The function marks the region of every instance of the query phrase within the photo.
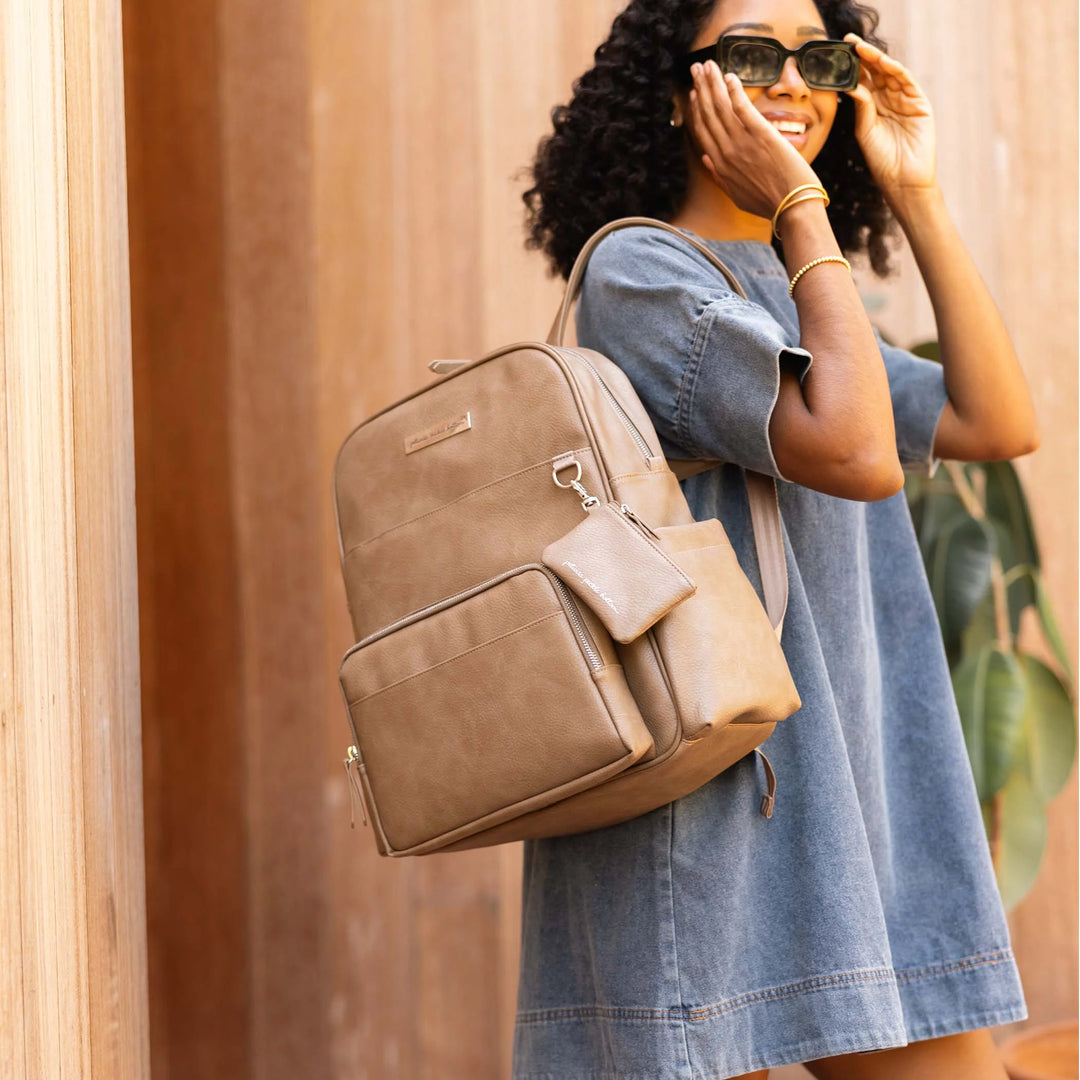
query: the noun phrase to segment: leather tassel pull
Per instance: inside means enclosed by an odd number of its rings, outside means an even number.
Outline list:
[[[765,766],[767,777],[767,792],[761,797],[760,813],[767,818],[772,818],[776,787],[776,775],[765,753],[756,747],[755,752],[759,754]]]
[[[360,758],[358,748],[354,744],[348,748],[347,755],[343,762],[349,788],[350,802],[350,828],[355,829],[355,806],[358,801],[362,812],[364,826],[368,824],[363,796],[356,778],[353,766],[359,767]]]

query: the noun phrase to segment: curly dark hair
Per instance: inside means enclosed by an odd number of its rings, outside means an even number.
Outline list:
[[[622,216],[642,215],[669,220],[677,211],[685,195],[688,180],[683,131],[669,124],[676,61],[688,48],[719,0],[632,0],[614,19],[609,37],[594,52],[594,66],[573,82],[571,102],[552,109],[553,132],[540,140],[532,167],[526,170],[534,184],[521,195],[527,207],[525,247],[545,251],[554,274],[568,278],[575,259],[589,236],[606,222]],[[888,238],[897,225],[856,141],[854,100],[841,93],[833,128],[812,166],[831,196],[827,214],[841,250],[848,254],[866,251],[873,271],[882,278],[890,272]],[[830,38],[839,39],[850,30],[884,50],[886,43],[874,34],[879,18],[877,11],[854,0],[814,0]]]

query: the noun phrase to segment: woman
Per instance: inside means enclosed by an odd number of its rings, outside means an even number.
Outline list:
[[[882,50],[875,11],[847,0],[632,0],[538,150],[530,191],[531,240],[565,277],[586,238],[606,221],[635,213],[659,217],[699,237],[734,270],[748,296],[740,299],[700,253],[667,231],[638,226],[606,236],[591,257],[578,304],[578,341],[620,363],[645,403],[667,456],[728,461],[682,483],[695,518],[720,517],[751,580],[758,577],[741,467],[777,476],[791,581],[783,646],[804,706],[776,728],[765,748],[780,780],[772,819],[756,813],[760,770],[752,753],[685,798],[615,827],[526,843],[521,974],[514,1056],[514,1080],[697,1080],[768,1076],[768,1067],[798,1061],[820,1078],[1005,1080],[988,1028],[1027,1017],[927,582],[902,491],[903,467],[932,470],[938,459],[993,460],[1029,453],[1039,442],[1028,389],[1002,321],[946,210],[935,176],[932,110],[908,70]],[[888,271],[887,236],[897,222],[911,245],[934,306],[943,365],[885,344],[870,325],[842,253],[865,252],[876,273]],[[776,40],[775,57],[712,48],[726,35]],[[685,57],[700,48],[742,70],[754,86]],[[852,49],[860,61],[857,86],[839,86]],[[851,44],[811,56],[798,46],[824,40]]]

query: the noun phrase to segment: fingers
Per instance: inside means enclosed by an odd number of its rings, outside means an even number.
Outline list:
[[[712,120],[715,138],[722,139],[725,135],[730,136],[736,126],[728,90],[714,61],[710,60],[700,67],[695,77],[696,99],[701,114],[706,123]]]
[[[844,92],[850,97],[864,105],[872,104],[874,87],[873,78],[868,67],[863,65],[860,69],[857,85],[850,90]]]
[[[745,127],[758,131],[767,130],[771,133],[773,129],[758,110],[751,102],[738,76],[730,73],[724,77],[733,111]]]
[[[865,64],[874,84],[881,85],[894,90],[913,90],[917,92],[917,85],[912,75],[905,66],[876,46],[866,41],[852,31],[844,35],[844,40],[855,44],[858,56]]]
[[[706,71],[695,64],[694,78],[695,88],[690,91],[690,126],[699,148],[705,152],[703,163],[716,180],[716,165],[729,157],[730,137],[722,116],[723,111],[730,112],[730,104],[725,100],[718,103],[715,99],[715,91]]]
[[[703,78],[707,85],[712,88],[714,110],[727,135],[736,135],[745,127],[761,129],[768,126],[750,101],[738,77],[732,73],[722,74],[717,64],[710,60],[704,65]]]

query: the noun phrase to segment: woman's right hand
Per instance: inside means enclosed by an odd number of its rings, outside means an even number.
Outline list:
[[[770,219],[783,197],[800,184],[821,183],[810,164],[754,107],[736,76],[731,75],[728,83],[713,60],[704,65],[693,65],[694,88],[690,93],[690,135],[703,156],[702,160],[713,179],[741,210]]]

